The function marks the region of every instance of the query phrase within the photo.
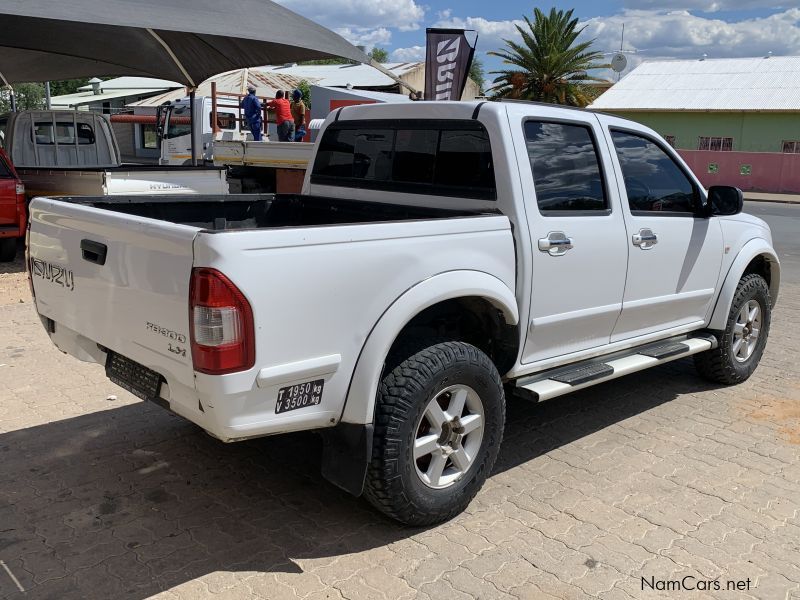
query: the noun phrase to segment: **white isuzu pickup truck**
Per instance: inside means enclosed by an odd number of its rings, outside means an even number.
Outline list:
[[[655,132],[633,122],[602,114],[531,103],[422,103],[349,107],[331,114],[322,129],[302,195],[160,197],[36,198],[31,204],[28,257],[36,308],[55,346],[75,357],[105,365],[108,378],[141,397],[159,403],[226,442],[299,430],[319,430],[324,438],[323,476],[356,495],[363,493],[380,511],[406,524],[430,524],[450,518],[467,506],[492,470],[503,435],[506,394],[515,393],[539,402],[692,354],[701,375],[726,385],[745,381],[755,369],[764,351],[780,280],[780,266],[765,222],[742,213],[742,193],[734,187],[704,189],[682,160]]]

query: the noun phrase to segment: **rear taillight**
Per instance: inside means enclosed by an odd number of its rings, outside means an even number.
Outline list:
[[[215,269],[205,268],[195,268],[192,272],[190,291],[190,300],[191,346],[194,369],[200,372],[215,375],[230,373],[249,369],[254,365],[255,359],[254,321],[250,304],[238,288],[224,275]]]
[[[16,184],[16,194],[21,196],[25,194],[25,187],[23,183],[19,182],[17,183]]]

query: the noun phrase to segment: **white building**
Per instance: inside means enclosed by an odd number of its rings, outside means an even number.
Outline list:
[[[108,114],[112,114],[119,111],[129,104],[174,89],[183,88],[181,84],[171,81],[153,78],[135,77],[126,76],[103,81],[97,78],[92,79],[87,85],[80,87],[76,93],[51,97],[51,107],[55,110],[91,110]]]

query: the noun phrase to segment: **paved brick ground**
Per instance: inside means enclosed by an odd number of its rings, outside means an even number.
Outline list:
[[[364,503],[337,491],[318,476],[320,441],[311,433],[223,446],[183,420],[137,400],[106,381],[100,368],[60,354],[50,345],[28,300],[0,305],[0,598],[296,598],[567,598],[800,598],[800,369],[798,365],[799,285],[786,285],[774,321],[772,339],[761,367],[748,383],[734,388],[715,388],[696,377],[690,361],[679,362],[537,406],[511,400],[505,441],[495,473],[465,514],[444,525],[426,530],[405,530],[380,517]],[[686,577],[719,581],[723,589],[709,593],[642,590],[642,577],[661,581]],[[726,582],[750,580],[750,591],[725,591]],[[17,288],[23,276],[11,273]]]

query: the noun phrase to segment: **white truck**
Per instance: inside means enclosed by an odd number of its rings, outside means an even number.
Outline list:
[[[115,135],[107,116],[89,111],[26,111],[0,116],[0,144],[9,156],[26,188],[28,198],[40,195],[77,196],[176,194],[224,194],[228,192],[226,169],[219,167],[157,167],[122,163]]]
[[[32,202],[28,250],[36,309],[55,346],[73,356],[104,365],[110,380],[187,418],[224,442],[300,430],[319,430],[324,438],[323,476],[405,524],[421,525],[446,520],[465,508],[491,472],[503,434],[506,394],[515,393],[537,402],[692,355],[701,375],[727,385],[747,380],[762,358],[780,282],[780,267],[766,223],[742,212],[742,191],[727,186],[705,190],[678,155],[656,133],[636,123],[612,116],[533,103],[423,103],[347,107],[327,117],[301,195],[198,197],[190,204],[171,198],[36,199]]]

